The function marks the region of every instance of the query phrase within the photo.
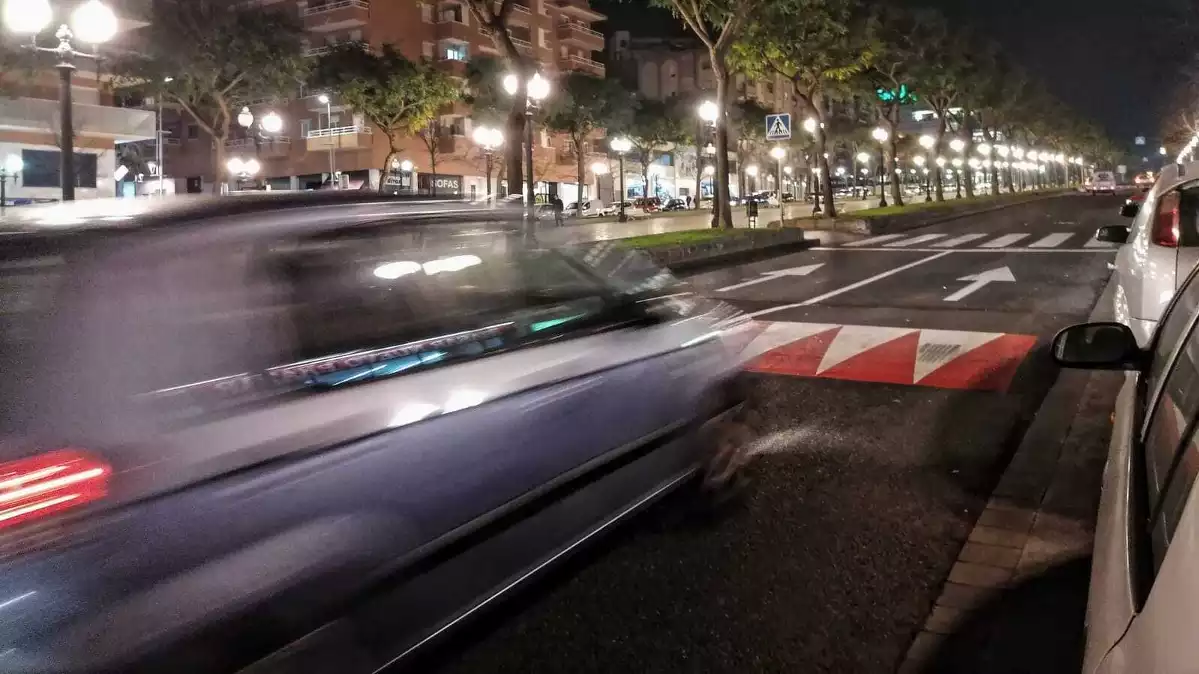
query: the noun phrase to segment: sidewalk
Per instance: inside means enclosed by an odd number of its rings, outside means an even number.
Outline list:
[[[688,214],[671,215],[630,220],[624,223],[603,219],[568,220],[562,227],[540,227],[537,236],[542,243],[553,245],[608,240],[689,230],[710,228],[711,214],[707,211],[696,211]],[[876,207],[875,200],[836,202],[838,212],[850,212]],[[780,220],[780,209],[776,207],[759,209],[758,225],[763,228],[768,222]],[[786,205],[787,216],[793,217],[810,213],[811,205],[804,203],[790,203]],[[745,208],[733,207],[733,227],[744,228],[749,226]],[[809,237],[819,239],[823,242],[828,233],[810,232]]]

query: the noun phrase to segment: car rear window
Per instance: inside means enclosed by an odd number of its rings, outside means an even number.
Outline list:
[[[1095,175],[1096,180],[1110,181],[1114,180],[1114,175],[1109,172],[1097,172]]]

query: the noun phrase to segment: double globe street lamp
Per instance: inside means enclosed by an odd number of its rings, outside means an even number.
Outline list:
[[[880,172],[879,170],[880,180],[879,188],[880,196],[879,207],[884,208],[888,206],[886,198],[886,178],[885,145],[890,137],[889,131],[881,127],[876,127],[872,132],[872,138],[878,142],[880,147]]]
[[[236,119],[237,123],[249,133],[254,131],[254,139],[256,147],[260,140],[277,134],[282,131],[284,124],[282,117],[273,111],[268,112],[260,118],[256,119],[248,106],[243,106]],[[237,180],[237,188],[240,189],[242,182],[253,178],[261,171],[261,163],[255,158],[245,159],[235,157],[226,161],[226,167]]]
[[[118,21],[114,12],[99,0],[88,0],[77,7],[71,15],[70,24],[62,23],[54,34],[59,42],[55,48],[37,45],[36,36],[52,24],[55,13],[49,0],[5,0],[3,15],[4,23],[11,32],[31,38],[29,48],[37,52],[51,54],[56,58],[59,77],[60,129],[61,144],[60,175],[62,201],[71,201],[75,199],[76,176],[75,171],[72,81],[77,59],[100,60],[98,55],[76,50],[71,41],[75,39],[88,44],[98,45],[109,41],[118,32]]]

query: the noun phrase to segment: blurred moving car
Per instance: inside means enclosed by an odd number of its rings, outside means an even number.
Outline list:
[[[1120,212],[1133,218],[1131,226],[1116,225],[1100,228],[1095,235],[1097,240],[1123,244],[1116,255],[1114,306],[1116,319],[1131,328],[1140,344],[1147,345],[1161,313],[1172,297],[1177,287],[1199,260],[1199,163],[1169,165],[1163,169],[1156,184],[1139,201],[1126,201]]]
[[[1126,325],[1111,323],[1077,325],[1066,329],[1054,339],[1053,353],[1058,363],[1067,367],[1124,370],[1128,373],[1116,403],[1109,453],[1103,477],[1094,544],[1086,619],[1084,674],[1132,673],[1181,674],[1194,671],[1199,651],[1190,629],[1199,619],[1199,499],[1195,484],[1199,473],[1199,311],[1199,275],[1193,270],[1164,314],[1152,341],[1143,348]]]
[[[1091,195],[1102,193],[1114,194],[1117,185],[1114,173],[1110,171],[1096,171],[1091,178],[1088,187],[1088,191]]]
[[[12,672],[327,672],[314,662],[335,663],[337,672],[370,672],[397,660],[585,542],[696,476],[711,494],[730,485],[745,457],[736,364],[728,338],[739,329],[731,309],[699,299],[647,259],[615,246],[541,251],[519,245],[519,209],[464,208],[461,204],[347,192],[173,200],[95,200],[13,211],[1,222],[0,389],[0,607],[0,671]]]
[[[1148,187],[1153,185],[1156,180],[1156,178],[1153,171],[1144,171],[1135,175],[1133,181],[1134,186],[1141,187]]]

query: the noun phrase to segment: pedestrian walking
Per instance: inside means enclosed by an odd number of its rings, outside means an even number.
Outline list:
[[[551,202],[554,214],[555,222],[555,226],[562,226],[563,222],[563,217],[564,205],[562,200],[556,195],[551,196]]]

